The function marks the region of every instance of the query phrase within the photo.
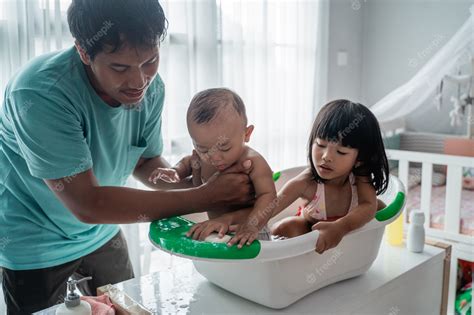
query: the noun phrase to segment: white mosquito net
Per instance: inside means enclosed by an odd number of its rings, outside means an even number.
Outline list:
[[[465,133],[468,120],[468,106],[461,106],[472,100],[466,98],[474,94],[473,74],[474,60],[474,6],[470,8],[471,14],[469,18],[453,36],[410,80],[387,95],[373,105],[371,109],[381,124],[388,124],[393,121],[404,119],[414,114],[423,117],[420,113],[426,115],[438,111],[444,112],[442,119],[444,124],[451,125],[451,130],[458,129],[452,133]],[[434,122],[426,121],[425,127]],[[459,78],[459,80],[453,80],[453,76]]]

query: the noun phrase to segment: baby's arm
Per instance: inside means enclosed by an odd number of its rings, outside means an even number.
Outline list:
[[[275,206],[274,205],[277,201],[276,191],[272,176],[273,172],[263,157],[259,155],[252,158],[253,168],[249,176],[254,186],[256,198],[253,210],[248,217],[245,222],[241,225],[236,234],[229,242],[229,246],[239,242],[238,247],[242,247],[245,243],[250,244],[255,240],[259,232],[265,225],[271,217]]]
[[[193,225],[190,229],[186,234],[187,237],[192,237],[193,239],[202,241],[213,232],[217,232],[219,237],[223,237],[227,232],[235,231],[235,225],[245,222],[251,212],[252,212],[253,208],[245,208],[237,211],[228,212],[218,217],[202,222]]]
[[[356,207],[345,216],[333,222],[319,222],[313,225],[312,230],[318,229],[320,233],[316,246],[316,252],[321,253],[338,245],[344,236],[350,232],[361,227],[373,219],[377,210],[377,201],[375,189],[367,177],[356,177],[356,184],[358,196],[358,206]]]
[[[155,185],[158,180],[162,180],[166,182],[173,183],[179,182],[183,179],[193,175],[193,182],[195,185],[194,176],[197,173],[196,170],[200,170],[200,166],[199,157],[193,149],[193,155],[183,157],[176,165],[170,168],[156,168],[151,174],[148,181],[155,183]]]

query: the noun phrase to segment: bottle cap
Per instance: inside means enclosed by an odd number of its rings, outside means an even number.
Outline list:
[[[415,211],[411,211],[410,216],[410,223],[415,224],[424,224],[425,220],[425,217],[424,212],[417,210],[413,210]]]
[[[69,292],[68,293],[64,301],[67,308],[72,308],[78,306],[80,303],[80,296],[75,292],[77,284],[92,279],[92,277],[86,277],[79,280],[69,280],[67,283],[67,288]]]

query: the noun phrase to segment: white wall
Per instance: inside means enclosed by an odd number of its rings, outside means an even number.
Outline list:
[[[411,78],[423,65],[432,56],[442,47],[470,15],[469,8],[474,4],[473,0],[342,0],[331,1],[330,11],[328,95],[330,99],[345,97],[371,106],[385,95]],[[465,128],[451,128],[446,114],[452,108],[448,101],[442,112],[437,112],[434,106],[416,113],[408,121],[408,127],[413,130],[449,133],[463,133]],[[347,50],[349,66],[339,68],[336,64],[336,54],[338,50]],[[419,124],[420,117],[429,117],[430,123],[423,126]]]
[[[357,101],[361,101],[361,82],[362,60],[363,23],[363,11],[361,6],[358,10],[357,2],[348,0],[330,0],[329,34],[328,63],[328,100],[341,98],[345,98]],[[337,51],[343,51],[347,52],[348,58],[347,66],[342,67],[337,65]]]

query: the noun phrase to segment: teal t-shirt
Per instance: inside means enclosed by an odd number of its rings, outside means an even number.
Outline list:
[[[161,117],[164,99],[164,85],[159,76],[154,79],[140,104],[133,106],[110,107],[96,93],[90,84],[85,70],[76,50],[72,48],[44,55],[29,62],[7,85],[3,104],[0,111],[0,266],[15,270],[39,269],[58,265],[77,259],[94,251],[111,239],[119,230],[118,225],[98,224],[87,224],[80,221],[59,201],[42,180],[64,178],[56,188],[61,190],[61,185],[68,185],[77,174],[92,168],[100,186],[122,186],[133,170],[140,157],[151,158],[162,154]]]

